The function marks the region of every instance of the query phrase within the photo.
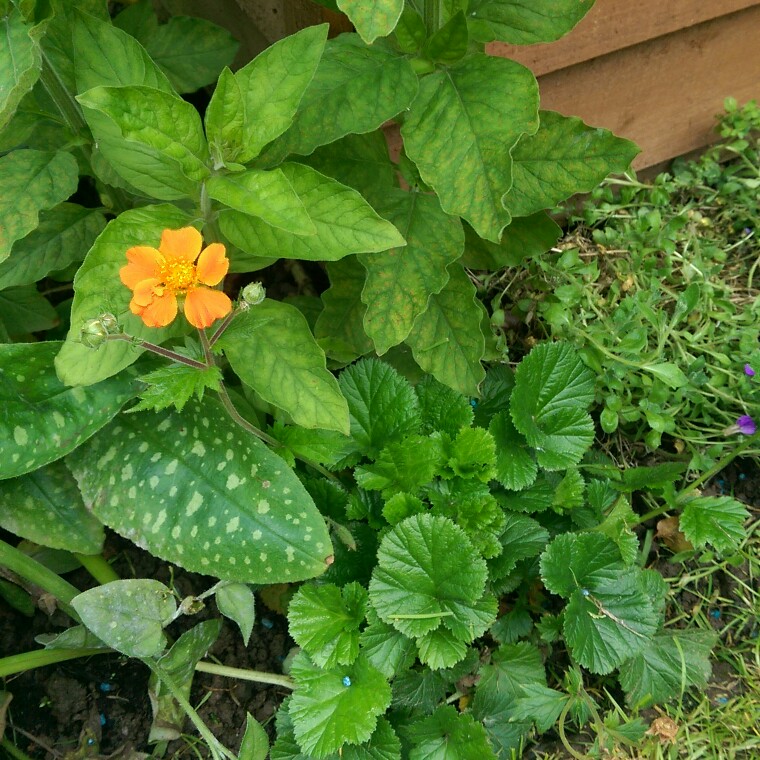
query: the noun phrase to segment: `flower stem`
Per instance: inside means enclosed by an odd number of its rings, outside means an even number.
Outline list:
[[[196,671],[203,672],[254,682],[280,686],[291,690],[295,688],[295,682],[288,676],[266,672],[232,667],[217,664],[206,661],[201,661],[196,664]]]
[[[107,340],[120,340],[129,342],[138,347],[152,352],[170,360],[198,369],[208,369],[208,365],[185,356],[164,347],[136,338],[125,333],[120,333],[107,336]]]
[[[102,585],[104,585],[110,582],[120,580],[120,576],[114,571],[112,567],[101,554],[93,555],[86,555],[78,553],[74,553],[74,555],[92,577]]]
[[[208,342],[209,348],[212,348],[226,330],[234,318],[238,314],[242,311],[239,307],[234,309],[227,315],[214,332]]]

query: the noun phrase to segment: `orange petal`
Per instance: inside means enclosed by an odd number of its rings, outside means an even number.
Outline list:
[[[137,246],[127,250],[126,256],[129,263],[125,266],[121,268],[119,273],[122,283],[131,289],[140,281],[155,277],[157,275],[161,256],[158,250],[154,248],[146,246]]]
[[[134,287],[132,301],[136,304],[144,307],[150,304],[157,295],[156,290],[161,291],[161,282],[158,278],[152,277],[138,282]]]
[[[203,287],[197,287],[188,292],[185,301],[184,308],[185,316],[192,325],[200,329],[209,327],[215,320],[225,316],[231,311],[232,305],[228,296],[221,291],[211,289]]]
[[[220,243],[213,243],[206,247],[201,253],[198,259],[196,269],[197,280],[206,285],[213,286],[218,284],[224,277],[227,273],[229,266],[229,261],[226,256],[226,250],[224,245]]]
[[[177,315],[178,308],[176,296],[167,290],[163,295],[155,297],[151,303],[142,310],[141,316],[144,323],[150,327],[164,327],[171,323]]]
[[[159,248],[160,253],[169,258],[177,259],[192,262],[196,259],[202,248],[202,236],[194,227],[186,227],[178,230],[173,230],[167,229],[163,231]]]

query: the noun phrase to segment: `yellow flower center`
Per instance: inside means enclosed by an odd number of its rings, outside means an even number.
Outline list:
[[[196,273],[196,267],[194,263],[177,259],[164,259],[159,268],[159,278],[169,290],[176,292],[184,292],[196,285],[197,280]]]

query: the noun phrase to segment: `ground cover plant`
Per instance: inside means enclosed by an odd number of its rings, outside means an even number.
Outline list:
[[[42,647],[0,659],[4,678],[44,665],[115,651],[148,667],[153,720],[148,741],[158,756],[191,725],[211,757],[278,758],[510,757],[533,731],[557,730],[571,753],[565,726],[591,727],[597,754],[640,740],[647,726],[635,711],[706,682],[713,635],[665,625],[667,585],[646,563],[633,528],[644,520],[632,510],[632,494],[643,491],[663,510],[677,511],[690,544],[730,556],[744,540],[745,508],[728,495],[708,496],[680,483],[684,463],[623,469],[593,446],[596,374],[566,339],[540,344],[511,366],[497,323],[477,298],[472,270],[494,270],[552,247],[560,232],[545,210],[630,165],[636,146],[573,118],[539,110],[537,84],[527,68],[483,54],[483,44],[496,38],[520,44],[557,39],[581,19],[591,2],[546,2],[551,14],[537,15],[518,2],[340,2],[358,32],[328,40],[326,25],[307,28],[272,45],[234,73],[227,67],[237,47],[229,33],[201,20],[177,17],[160,24],[147,1],[111,10],[96,0],[80,5],[6,0],[0,7],[9,47],[1,54],[0,349],[0,472],[2,597],[20,613],[33,613],[34,600],[69,617],[65,629],[37,639]],[[290,692],[268,734],[250,714],[227,748],[200,717],[191,690],[195,671],[265,682]],[[299,647],[282,674],[232,668],[205,658],[227,618],[249,643],[256,618],[254,590],[286,611],[290,633]],[[106,526],[171,565],[203,575],[204,586],[186,594],[154,577],[120,577],[101,554]],[[324,279],[322,289],[287,300],[268,299],[263,284],[279,266]],[[600,704],[588,680],[602,676],[625,696],[630,714]],[[404,147],[398,164],[391,163],[381,128],[391,118],[400,124]],[[15,738],[11,679],[0,712],[0,726]],[[81,563],[93,577],[84,591],[61,576]],[[74,756],[98,752],[89,725]],[[185,94],[209,87],[200,112]],[[2,746],[24,756],[7,736]],[[219,616],[202,613],[212,599]],[[121,755],[144,756],[132,745]]]

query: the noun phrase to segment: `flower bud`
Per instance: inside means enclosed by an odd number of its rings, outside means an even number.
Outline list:
[[[247,305],[252,306],[258,305],[265,299],[266,291],[261,282],[253,282],[245,286],[242,291],[242,299]]]
[[[97,349],[108,340],[108,332],[102,321],[98,318],[86,320],[82,326],[80,334],[80,340],[83,345],[89,348]]]
[[[108,334],[116,334],[122,332],[117,319],[111,312],[103,312],[98,318]]]

